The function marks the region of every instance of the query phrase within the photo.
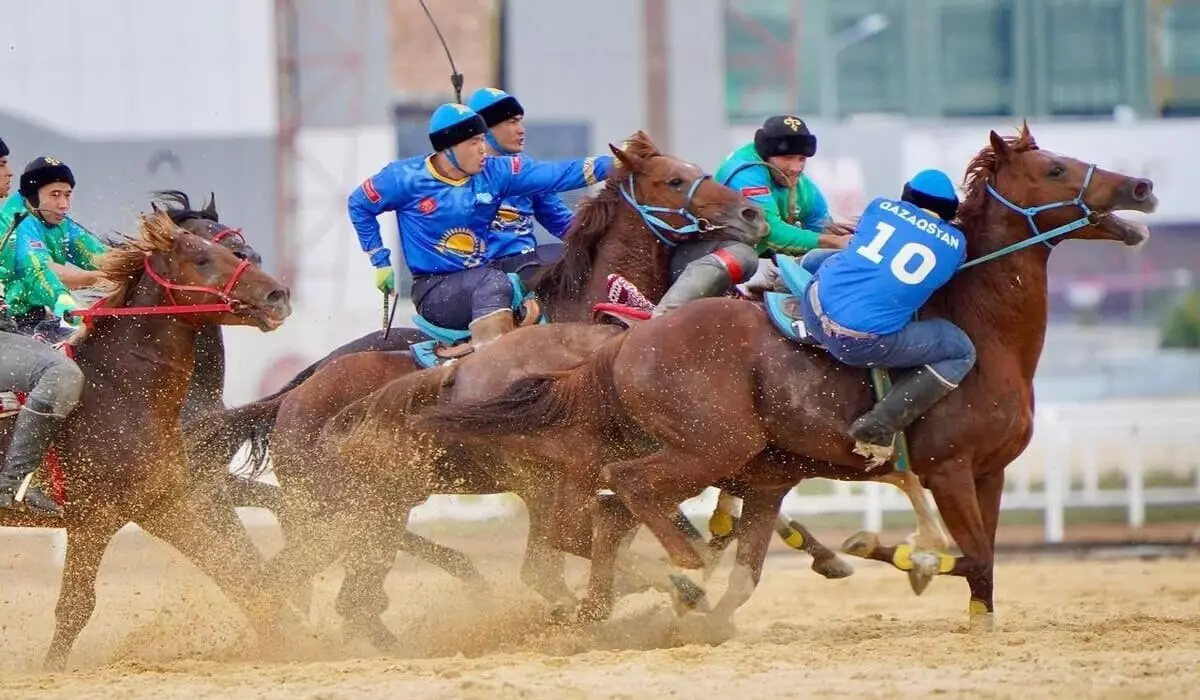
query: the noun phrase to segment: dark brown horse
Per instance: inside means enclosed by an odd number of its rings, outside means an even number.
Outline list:
[[[711,617],[724,624],[757,586],[773,519],[786,492],[801,478],[870,479],[893,468],[868,469],[845,434],[850,423],[875,403],[865,372],[836,364],[826,353],[783,340],[757,306],[733,299],[698,300],[613,339],[576,369],[522,380],[492,402],[438,406],[409,425],[416,431],[466,443],[501,440],[520,433],[527,452],[557,453],[565,482],[575,479],[576,492],[586,495],[598,483],[614,491],[627,510],[601,522],[611,531],[597,534],[593,551],[592,612],[607,615],[615,544],[622,533],[640,521],[650,527],[677,566],[700,569],[703,559],[667,515],[676,504],[712,484],[746,498],[735,568],[728,591]],[[1149,233],[1111,214],[1118,210],[1153,211],[1157,202],[1149,181],[1095,168],[1077,160],[1038,149],[1026,126],[1017,138],[1003,139],[992,131],[989,145],[969,164],[958,225],[967,236],[970,258],[987,262],[964,269],[929,301],[921,315],[949,319],[968,332],[978,351],[978,362],[961,386],[908,430],[913,468],[932,495],[963,556],[941,555],[932,562],[937,572],[967,578],[973,619],[992,622],[994,545],[1005,468],[1028,445],[1033,429],[1033,381],[1047,325],[1047,237],[1120,241],[1131,246],[1145,241]],[[913,569],[912,546],[881,547],[873,535],[860,534],[847,543],[849,552]],[[651,437],[659,449],[632,459],[603,462],[604,439],[615,434]]]
[[[261,455],[268,436],[272,465],[287,495],[287,505],[277,511],[291,544],[277,559],[277,568],[288,573],[283,585],[301,584],[329,561],[333,544],[319,546],[319,538],[342,536],[323,524],[336,514],[353,522],[354,540],[337,609],[379,645],[388,645],[390,635],[377,619],[387,604],[382,585],[397,548],[434,560],[458,576],[478,583],[479,574],[465,557],[406,531],[407,511],[434,493],[519,493],[529,506],[531,521],[530,544],[523,569],[524,579],[554,602],[570,597],[563,580],[563,557],[542,545],[546,508],[552,499],[545,480],[520,478],[488,459],[472,459],[447,468],[438,481],[389,490],[383,487],[398,469],[385,453],[376,465],[340,462],[336,455],[316,456],[311,439],[335,413],[388,381],[417,369],[408,352],[366,352],[336,358],[297,387],[279,396],[230,411],[209,425],[238,426],[235,439],[255,438]],[[669,283],[669,249],[658,242],[618,188],[632,183],[633,198],[643,205],[687,210],[714,225],[706,236],[754,242],[764,233],[762,214],[738,194],[705,178],[699,168],[659,152],[647,136],[639,132],[614,152],[622,164],[601,192],[581,205],[566,240],[564,259],[541,275],[533,288],[552,321],[586,321],[595,302],[606,300],[608,274],[619,272],[656,299]],[[585,326],[566,333],[546,331],[557,338],[524,357],[503,361],[494,376],[503,381],[533,370],[571,366],[618,328]],[[224,426],[212,436],[219,441],[227,440],[231,432]],[[696,181],[700,181],[690,202],[686,195]]]
[[[64,519],[57,524],[67,530],[67,552],[53,638],[45,661],[49,668],[63,668],[73,643],[95,609],[95,575],[110,538],[130,521],[178,549],[209,575],[257,622],[262,622],[262,595],[247,583],[260,564],[257,553],[229,504],[216,499],[211,490],[188,488],[194,483],[185,465],[178,419],[192,372],[194,341],[202,324],[254,325],[268,331],[278,327],[290,313],[289,290],[262,271],[223,247],[179,229],[162,213],[141,219],[139,235],[103,256],[98,266],[111,291],[97,307],[79,314],[89,321],[86,329],[70,341],[87,382],[82,401],[67,422],[55,450],[65,481]],[[0,526],[46,527],[48,522],[25,513],[0,514]],[[0,445],[7,445],[11,427],[5,424]]]

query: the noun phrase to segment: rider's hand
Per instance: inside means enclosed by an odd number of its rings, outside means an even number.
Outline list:
[[[78,308],[78,304],[70,294],[63,293],[59,295],[55,302],[52,312],[54,316],[60,318],[63,322],[73,326],[77,326],[81,320],[77,317],[68,316],[68,312],[72,311]]]
[[[375,285],[384,295],[390,295],[395,293],[395,273],[391,266],[385,267],[375,268]]]
[[[845,249],[850,241],[852,237],[847,235],[821,234],[818,240],[818,248]]]

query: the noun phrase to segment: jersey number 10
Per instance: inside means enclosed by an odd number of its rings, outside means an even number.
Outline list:
[[[907,242],[892,256],[889,266],[890,271],[897,280],[908,285],[916,285],[925,280],[935,267],[937,262],[935,254],[928,246],[917,242]],[[896,230],[894,226],[881,221],[876,224],[876,234],[868,245],[858,248],[856,252],[877,265],[883,262],[881,250]],[[920,261],[914,269],[910,270],[910,264],[917,257]]]

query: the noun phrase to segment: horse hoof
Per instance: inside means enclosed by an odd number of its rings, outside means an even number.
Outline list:
[[[66,671],[67,664],[65,656],[51,655],[46,657],[43,663],[43,671],[50,673],[57,673]]]
[[[391,653],[399,649],[400,645],[399,639],[384,625],[382,621],[377,618],[372,620],[348,624],[345,629],[344,636],[347,643],[357,639],[363,639],[380,652]]]
[[[990,612],[982,614],[971,614],[968,620],[968,632],[974,634],[982,634],[991,633],[996,631],[995,620],[995,614]]]
[[[907,572],[910,585],[915,595],[919,596],[926,590],[933,578],[938,572],[938,558],[935,553],[927,551],[914,551],[911,556],[912,566]]]
[[[611,614],[612,606],[610,602],[606,601],[601,601],[591,597],[587,597],[581,602],[576,611],[576,622],[582,624],[599,622],[607,619]]]
[[[865,531],[859,531],[843,542],[841,548],[843,553],[862,558],[867,558],[879,547],[879,539],[876,533]]]
[[[671,585],[671,594],[674,610],[679,617],[689,612],[707,613],[711,611],[711,606],[708,600],[705,590],[686,576],[679,574],[671,574],[669,578]]]
[[[812,564],[812,570],[826,578],[832,580],[846,578],[854,574],[854,569],[851,565],[835,555],[827,557],[815,559]]]

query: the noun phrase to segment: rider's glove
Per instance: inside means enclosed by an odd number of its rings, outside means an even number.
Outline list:
[[[395,273],[390,265],[386,267],[375,268],[375,285],[383,294],[387,295],[394,294],[395,290]]]
[[[76,326],[80,323],[78,317],[67,316],[68,312],[72,311],[78,308],[78,304],[70,294],[64,293],[58,296],[53,307],[53,315],[60,318],[64,322],[70,325]]]

